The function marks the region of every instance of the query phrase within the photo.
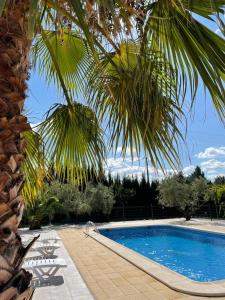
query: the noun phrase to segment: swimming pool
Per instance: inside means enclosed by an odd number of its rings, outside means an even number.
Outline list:
[[[201,282],[207,282],[225,279],[225,235],[216,233],[168,225],[156,225],[158,226],[134,227],[124,228],[102,229],[99,230],[101,234],[127,247],[160,264],[193,280]]]

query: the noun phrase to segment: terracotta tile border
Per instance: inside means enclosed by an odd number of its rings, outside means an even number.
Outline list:
[[[159,264],[132,250],[98,233],[94,229],[90,229],[87,234],[91,237],[117,254],[137,267],[162,283],[168,287],[174,290],[185,294],[197,296],[208,297],[221,297],[225,296],[225,280],[209,282],[200,282],[194,281],[164,266]],[[157,224],[158,225],[167,225],[179,227],[195,229],[204,231],[209,232],[213,232],[221,234],[220,228],[217,232],[215,226],[211,229],[212,228],[205,228],[198,226],[183,226],[165,223]],[[124,228],[129,226],[112,226],[108,225],[97,227],[100,229]],[[133,227],[154,226],[153,224],[149,225],[137,225],[135,224],[128,227]]]

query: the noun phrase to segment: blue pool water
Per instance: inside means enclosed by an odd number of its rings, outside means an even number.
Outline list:
[[[150,226],[146,227],[121,228],[117,229],[101,229],[100,233],[105,236],[151,259],[195,281],[206,282],[225,279],[225,235],[202,231],[176,227],[174,226]]]

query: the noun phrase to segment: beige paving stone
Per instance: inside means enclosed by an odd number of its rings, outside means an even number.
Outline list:
[[[89,271],[96,270],[98,270],[98,266],[96,264],[92,264],[88,265],[85,264],[84,266],[86,266],[82,268],[85,269]]]
[[[159,293],[165,297],[166,299],[170,300],[174,300],[180,298],[181,294],[181,293],[175,291],[168,288],[169,289],[163,289],[158,291],[158,293]],[[216,299],[218,300],[218,298]]]
[[[124,295],[123,294],[121,290],[117,288],[111,287],[111,288],[108,286],[102,286],[103,291],[105,292],[108,297],[112,298],[120,296]]]
[[[148,298],[146,299],[153,300],[166,300],[168,299],[161,294],[156,292],[151,292],[153,291],[149,292],[145,291],[142,293]]]
[[[133,295],[124,295],[121,297],[113,298],[113,300],[145,300],[149,299],[144,295],[137,294]]]
[[[146,274],[141,278],[142,282],[150,283],[159,282],[154,278],[152,277],[147,274]],[[161,283],[160,283],[161,285],[163,284]]]
[[[96,281],[94,277],[90,275],[85,275],[85,280],[89,282],[90,283],[95,283]]]
[[[93,293],[95,298],[95,299],[99,300],[97,299],[102,300],[108,300],[108,298],[109,298],[107,294],[105,294],[103,290],[99,288],[97,289],[92,290]]]
[[[137,289],[142,292],[151,292],[155,293],[156,290],[152,287],[152,285],[142,282],[138,283],[139,282],[135,283],[134,284],[136,288]]]
[[[127,283],[123,285],[120,285],[120,288],[123,294],[126,295],[132,295],[139,294],[140,296],[140,293],[137,289],[137,288]]]
[[[119,278],[115,278],[110,280],[114,283],[114,284],[118,286],[122,286],[130,283],[126,282],[128,281],[126,280],[122,277]]]
[[[103,280],[107,278],[105,277],[104,274],[100,275],[97,275],[93,277],[96,283],[99,283]]]
[[[111,279],[115,279],[118,278],[122,279],[122,276],[117,272],[112,272],[106,273],[104,271],[104,274],[106,274],[107,277]]]

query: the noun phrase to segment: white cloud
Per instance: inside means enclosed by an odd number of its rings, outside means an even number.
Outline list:
[[[213,179],[218,176],[224,176],[225,172],[225,146],[220,146],[222,147],[209,147],[200,152],[195,155],[198,158],[202,160],[200,164],[199,164],[205,175],[208,179]]]
[[[212,160],[207,160],[201,163],[200,165],[203,170],[203,171],[207,171],[212,170],[217,171],[219,169],[225,169],[225,161],[219,161],[215,159],[210,159]]]
[[[212,158],[221,156],[225,156],[225,147],[209,147],[204,150],[205,151],[200,152],[197,154],[195,156],[201,159]]]
[[[225,145],[220,147],[209,147],[205,149],[197,154],[195,156],[202,160],[199,164],[204,173],[207,178],[212,180],[217,176],[225,176]],[[111,172],[112,176],[116,176],[117,174],[122,177],[125,176],[136,176],[141,179],[142,174],[147,172],[145,164],[145,158],[139,158],[134,155],[133,162],[129,154],[125,158],[121,157],[112,157],[108,158],[106,163],[105,168],[106,173]],[[152,167],[148,167],[148,172],[150,180],[156,179],[161,180],[167,175],[175,173],[172,169],[167,169],[163,172],[161,169],[156,170]],[[190,175],[195,169],[196,165],[189,165],[184,167],[182,171],[185,176]],[[120,151],[123,149],[119,146],[118,151]],[[216,159],[220,157],[220,160]]]
[[[185,167],[182,171],[185,176],[187,176],[191,174],[195,169],[195,166],[194,165],[190,165],[190,166]]]
[[[108,157],[105,167],[106,174],[110,172],[112,176],[116,176],[117,174],[121,177],[126,176],[136,176],[140,179],[143,173],[147,174],[147,169],[145,165],[145,159],[143,158],[139,159],[138,157],[134,157],[133,162],[130,157],[126,157],[124,158],[120,157],[114,158],[110,157],[109,159]],[[148,171],[149,177],[150,180],[157,179],[161,179],[165,177],[165,174],[170,174],[174,172],[170,169],[166,169],[163,173],[163,171],[159,169],[157,170],[152,167],[148,167]]]
[[[122,151],[123,149],[120,145],[118,148],[117,146],[116,153],[117,154],[122,154],[123,152]],[[129,156],[130,156],[131,152],[131,148],[129,147],[127,147],[126,150],[126,155]],[[135,155],[137,153],[135,149],[133,149],[133,155]]]
[[[140,177],[146,170],[146,167],[140,165],[141,160],[140,160],[136,157],[134,157],[134,159],[133,164],[130,157],[126,157],[124,160],[122,157],[117,157],[119,158],[108,158],[107,161],[105,168],[106,172],[111,172],[112,176],[120,175],[121,177],[126,176],[131,176],[131,175]]]
[[[200,166],[203,171],[208,179],[212,179],[211,180],[218,176],[225,176],[225,161],[221,161],[214,159],[209,159],[211,160],[206,160],[201,163]]]

